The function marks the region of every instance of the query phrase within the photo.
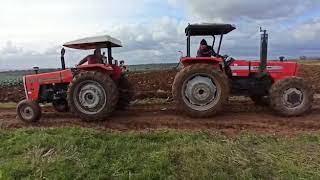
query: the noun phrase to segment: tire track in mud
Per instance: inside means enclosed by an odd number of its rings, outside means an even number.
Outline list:
[[[76,118],[70,113],[56,113],[52,109],[47,107],[43,109],[43,117],[37,124],[25,124],[16,118],[15,110],[0,110],[0,128],[37,128],[60,127],[82,127],[106,130],[127,131],[145,131],[163,129],[171,129],[182,130],[199,131],[203,130],[216,133],[220,133],[230,135],[234,135],[245,132],[251,132],[267,134],[275,134],[292,135],[304,132],[316,132],[320,131],[320,107],[317,101],[311,113],[301,117],[294,117],[288,118],[276,116],[267,108],[254,106],[251,101],[243,100],[232,100],[224,109],[221,113],[211,118],[197,119],[187,117],[176,112],[173,104],[155,105],[133,105],[128,111],[116,112],[104,122],[83,122]]]

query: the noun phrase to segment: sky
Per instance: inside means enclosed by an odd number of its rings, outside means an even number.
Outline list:
[[[320,0],[271,0],[267,1],[245,0],[156,0],[90,0],[54,0],[1,0],[0,5],[0,70],[17,69],[29,69],[36,65],[42,68],[60,68],[60,50],[63,43],[85,37],[108,34],[122,41],[123,47],[114,49],[113,53],[114,59],[123,60],[128,64],[166,63],[178,62],[181,55],[178,51],[186,52],[186,39],[184,30],[188,23],[227,23],[234,24],[238,29],[225,36],[222,46],[221,54],[227,54],[237,59],[258,59],[260,38],[259,31],[260,26],[269,31],[269,59],[276,59],[280,56],[284,56],[289,59],[303,56],[318,57],[320,50]],[[86,51],[66,49],[66,63],[68,67],[74,66],[85,56],[93,52]],[[194,55],[201,38],[192,38],[192,54]],[[212,38],[205,37],[211,43]]]

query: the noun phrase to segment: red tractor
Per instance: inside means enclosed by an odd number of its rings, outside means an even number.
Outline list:
[[[187,56],[180,59],[180,61],[183,66],[182,70],[178,72],[175,78],[172,90],[175,101],[179,110],[190,116],[200,118],[212,116],[219,112],[225,105],[230,95],[241,96],[249,96],[257,104],[264,105],[268,105],[277,113],[284,116],[296,116],[304,114],[311,109],[313,98],[313,91],[309,84],[297,75],[299,67],[296,62],[284,61],[283,57],[278,60],[267,61],[268,35],[265,30],[261,30],[261,54],[260,61],[236,60],[227,55],[221,57],[220,52],[223,36],[236,29],[232,24],[192,24],[187,27],[185,31],[187,38]],[[190,38],[193,36],[213,36],[212,52],[214,51],[215,37],[220,36],[217,52],[214,56],[208,57],[190,57]]]
[[[19,118],[26,122],[35,122],[39,120],[41,116],[41,108],[39,104],[52,103],[53,107],[59,112],[66,112],[70,110],[75,115],[86,121],[92,121],[103,120],[107,117],[117,108],[123,108],[128,105],[132,96],[131,86],[122,72],[121,68],[118,64],[117,60],[113,60],[112,53],[112,48],[117,47],[122,47],[121,42],[117,39],[107,36],[92,37],[69,42],[62,46],[75,49],[87,50],[101,48],[107,48],[108,52],[108,57],[102,56],[103,64],[92,64],[82,65],[66,70],[64,57],[65,49],[63,48],[61,52],[61,58],[62,70],[48,73],[38,73],[38,69],[35,69],[35,74],[24,76],[23,79],[26,96],[26,100],[21,101],[17,107],[17,113]]]

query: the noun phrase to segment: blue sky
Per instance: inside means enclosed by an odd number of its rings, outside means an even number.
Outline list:
[[[82,0],[57,0],[53,1],[45,0],[1,0],[0,5],[0,69],[26,69],[36,65],[45,68],[59,67],[59,50],[64,42],[93,35],[109,34],[123,41],[124,48],[114,50],[114,57],[120,60],[124,60],[129,64],[156,63],[177,62],[180,55],[179,50],[185,51],[185,42],[184,29],[188,23],[215,22],[222,22],[231,23],[237,25],[237,30],[228,35],[223,44],[222,53],[231,55],[237,59],[257,59],[259,54],[259,35],[258,30],[260,26],[267,28],[270,34],[270,45],[269,58],[276,58],[283,55],[289,58],[296,58],[303,55],[310,56],[319,56],[320,44],[318,40],[320,36],[320,1],[310,0],[273,0],[267,1],[245,0],[196,0],[107,0],[94,0],[90,1]],[[67,49],[67,66],[73,66],[83,57],[91,51],[76,51]],[[193,41],[192,49],[196,50],[200,39],[196,37]]]

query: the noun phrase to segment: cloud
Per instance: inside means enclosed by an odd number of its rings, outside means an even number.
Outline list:
[[[184,50],[185,46],[185,39],[184,30],[186,23],[182,21],[177,21],[176,19],[167,17],[162,17],[155,19],[149,23],[120,24],[100,33],[96,33],[95,35],[108,34],[121,40],[124,47],[120,48],[115,48],[113,51],[114,58],[118,60],[124,60],[129,64],[159,63],[178,62],[180,55],[177,50]],[[53,45],[53,46],[46,48],[40,52],[29,51],[22,48],[20,48],[20,52],[15,51],[15,56],[0,55],[1,69],[10,68],[11,64],[16,64],[15,68],[17,69],[30,68],[34,66],[38,66],[41,68],[55,68],[60,67],[60,50],[61,46],[57,45]],[[85,56],[92,53],[92,51],[73,50],[73,49],[66,48],[66,65],[71,67],[78,63]],[[11,48],[16,47],[13,43],[9,43]],[[10,49],[6,47],[2,49]]]
[[[300,15],[306,12],[315,7],[319,7],[320,2],[312,0],[277,0],[267,1],[245,0],[226,0],[222,1],[216,0],[196,0],[198,1],[190,0],[168,0],[169,4],[177,7],[178,5],[183,6],[188,10],[189,16],[196,16],[203,19],[207,20],[218,19],[226,21],[230,21],[237,20],[242,18],[249,19],[262,20],[273,19],[271,20],[293,17]]]
[[[125,61],[129,64],[156,63],[178,62],[180,55],[178,50],[186,51],[186,39],[184,30],[188,23],[215,22],[222,22],[231,23],[237,25],[237,30],[225,36],[221,53],[230,55],[240,59],[257,59],[259,55],[259,46],[260,36],[258,31],[260,26],[266,28],[270,34],[269,45],[269,58],[276,58],[282,55],[294,58],[304,55],[311,56],[316,56],[320,50],[320,45],[319,41],[320,33],[319,1],[305,0],[278,0],[266,1],[244,0],[227,0],[223,1],[213,0],[170,0],[164,1],[158,0],[108,1],[98,0],[93,3],[89,3],[84,0],[71,0],[67,2],[60,0],[52,2],[45,2],[38,0],[32,0],[25,2],[18,0],[4,0],[0,9],[0,39],[5,43],[0,45],[0,69],[8,68],[23,69],[36,65],[42,68],[60,67],[60,45],[67,41],[94,35],[108,34],[119,39],[123,42],[124,48],[115,48],[113,52],[116,59]],[[86,55],[93,52],[67,49],[66,58],[67,66],[71,67]],[[200,39],[195,37],[192,41],[192,54],[195,55]],[[208,42],[212,41],[209,36]],[[171,12],[173,8],[175,13]]]
[[[133,24],[119,25],[109,30],[104,32],[120,39],[123,43],[124,47],[120,48],[114,50],[115,54],[118,53],[118,54],[114,56],[119,56],[124,59],[127,59],[127,62],[131,64],[143,63],[156,62],[177,62],[178,50],[183,50],[185,41],[184,30],[186,23],[182,21],[178,21],[175,19],[167,17],[163,17],[158,19],[154,19],[151,23],[137,23]]]
[[[7,41],[5,45],[0,49],[0,53],[3,55],[5,55],[18,54],[23,52],[22,48],[17,46],[12,43],[12,41]]]

